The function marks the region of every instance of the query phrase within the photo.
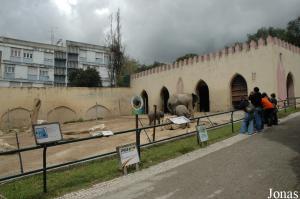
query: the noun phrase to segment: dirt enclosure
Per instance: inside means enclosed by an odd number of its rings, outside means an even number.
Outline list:
[[[47,166],[77,160],[102,153],[114,151],[118,145],[135,142],[135,132],[129,133],[85,141],[47,148]],[[62,131],[66,132],[75,131],[82,131],[98,124],[104,124],[107,130],[110,130],[116,132],[135,128],[135,118],[132,116],[123,116],[102,120],[98,120],[65,124],[61,125]],[[0,156],[0,177],[3,177],[20,173],[20,169],[19,160],[17,155],[7,155],[3,156]],[[42,150],[35,150],[21,153],[23,161],[24,171],[28,171],[42,167]],[[166,130],[160,127],[156,127],[156,140],[162,139],[176,135],[183,134],[189,131],[194,131],[196,123],[191,123],[190,128],[171,130]],[[224,123],[230,121],[230,114],[226,114],[224,115],[215,116],[208,119],[201,119],[202,123],[208,126]],[[26,147],[35,145],[34,137],[31,133],[21,132],[19,134],[20,147]],[[13,147],[16,147],[16,140],[14,132],[0,136],[0,142],[7,144]],[[141,132],[141,144],[149,142],[148,135],[152,141],[153,130],[151,129],[146,130],[148,137],[144,131]],[[65,140],[92,136],[88,133],[80,133],[82,134],[63,135]],[[145,114],[139,118],[144,126],[148,126],[148,120]],[[234,120],[241,118],[244,114],[240,112],[236,112],[234,115]],[[195,116],[205,115],[202,113],[196,113]]]

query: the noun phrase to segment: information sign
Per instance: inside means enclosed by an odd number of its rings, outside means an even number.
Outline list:
[[[207,131],[204,125],[200,125],[196,126],[196,127],[198,138],[201,142],[205,142],[208,141],[208,136]]]
[[[61,140],[62,140],[62,136],[61,132],[60,125],[59,123],[48,123],[46,124],[41,124],[33,125],[33,131],[35,138],[36,144],[40,145],[50,143],[57,142]]]
[[[130,143],[132,144],[127,144],[122,146],[118,146],[117,149],[117,151],[119,155],[122,168],[127,167],[131,165],[136,164],[140,162],[140,160],[136,145],[135,143]]]

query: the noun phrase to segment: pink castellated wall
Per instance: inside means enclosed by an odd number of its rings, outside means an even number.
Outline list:
[[[261,38],[256,42],[252,41],[249,43],[237,44],[233,46],[215,52],[197,56],[195,57],[186,59],[182,61],[176,62],[172,64],[163,65],[144,71],[131,75],[131,79],[137,79],[142,78],[145,76],[151,75],[155,73],[163,73],[181,67],[187,67],[194,64],[199,62],[206,63],[220,60],[225,58],[231,55],[241,53],[247,52],[251,50],[255,50],[265,46],[272,45],[278,46],[283,48],[294,53],[300,54],[300,48],[292,45],[275,37],[270,36],[265,40]],[[286,73],[283,62],[280,57],[277,64],[277,68],[275,73],[276,75],[275,79],[277,80],[277,94],[278,98],[283,99],[287,98],[286,89]]]

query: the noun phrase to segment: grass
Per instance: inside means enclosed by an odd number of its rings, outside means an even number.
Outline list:
[[[300,111],[300,107],[298,107],[295,109],[294,107],[290,107],[285,110],[287,111],[282,110],[278,112],[278,118],[282,118],[287,116],[293,113],[298,112]]]
[[[49,172],[47,173],[48,181],[48,194],[43,194],[43,186],[42,175],[36,175],[28,177],[8,183],[0,185],[0,194],[8,198],[18,199],[41,198],[51,198],[60,196],[66,193],[88,187],[94,184],[112,179],[122,175],[122,173],[119,169],[118,157],[114,156],[113,157],[102,159],[55,171]],[[197,142],[196,136],[189,137],[143,149],[141,152],[141,163],[140,168],[143,169],[167,160],[171,159],[200,148]],[[220,128],[211,130],[208,132],[209,138],[209,145],[237,134],[237,132],[232,133],[231,128],[231,124]],[[288,108],[286,112],[282,111],[278,112],[278,117],[281,118],[300,110],[300,109]],[[241,124],[237,122],[234,126],[235,131],[239,130]]]
[[[114,157],[98,160],[59,170],[47,173],[48,181],[48,194],[43,194],[43,186],[42,175],[37,175],[28,177],[8,183],[0,185],[0,193],[7,198],[21,199],[34,198],[51,198],[62,195],[66,193],[88,187],[96,183],[109,180],[122,175],[122,173],[119,169],[119,164],[118,159],[115,155]],[[141,155],[142,159],[141,168],[146,168],[156,164],[179,156],[194,150],[200,148],[197,142],[196,136],[192,136],[186,138],[143,149],[142,148]],[[208,132],[210,144],[237,134],[231,132],[231,125],[212,130]],[[235,129],[239,129],[240,124],[235,124]]]

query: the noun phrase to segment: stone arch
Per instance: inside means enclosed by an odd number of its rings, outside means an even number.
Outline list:
[[[31,111],[25,108],[21,107],[15,107],[17,108],[9,109],[3,114],[2,114],[0,122],[0,127],[3,128],[7,129],[8,128],[18,128],[31,125],[30,113]]]
[[[96,105],[93,106],[88,109],[85,114],[85,119],[90,120],[98,119],[102,119],[107,117],[111,115],[111,111],[107,108],[104,106],[96,104]]]
[[[235,108],[237,108],[240,102],[242,97],[248,98],[248,92],[247,83],[245,79],[242,75],[238,74],[235,74],[231,80],[230,86],[231,90],[231,96],[232,106]]]
[[[50,122],[58,122],[62,123],[70,121],[75,121],[77,118],[76,112],[72,109],[68,107],[64,106],[58,106],[51,110],[47,113],[47,121]]]
[[[183,93],[184,89],[184,86],[182,78],[180,77],[177,82],[176,89],[176,93],[178,94]]]
[[[295,102],[295,100],[290,98],[294,98],[295,97],[294,82],[294,77],[292,73],[290,72],[289,72],[286,79],[286,87],[288,102],[289,106],[290,104],[294,104]]]
[[[141,96],[143,100],[143,113],[148,114],[149,112],[149,106],[148,95],[146,91],[144,89],[141,93]]]
[[[208,86],[205,81],[201,80],[199,80],[196,86],[196,93],[199,99],[198,105],[197,106],[197,110],[201,112],[209,112],[210,110],[209,90]]]
[[[168,89],[165,87],[163,87],[160,92],[161,103],[161,107],[160,105],[162,111],[165,113],[169,113],[169,111],[167,105],[169,97],[170,97]]]

